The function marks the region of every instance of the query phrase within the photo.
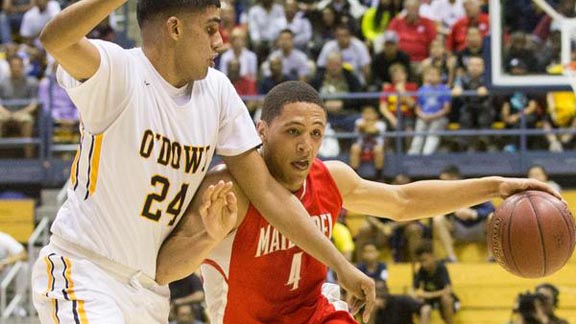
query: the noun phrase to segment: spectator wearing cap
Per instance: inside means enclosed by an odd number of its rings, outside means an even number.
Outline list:
[[[480,0],[465,0],[464,5],[466,16],[458,20],[452,27],[452,29],[446,40],[446,45],[449,50],[453,52],[463,50],[466,46],[466,37],[468,28],[473,26],[479,29],[483,37],[489,33],[489,18],[487,14],[481,12],[481,4]]]
[[[360,40],[352,35],[349,27],[345,24],[339,24],[335,30],[335,40],[328,41],[323,47],[320,53],[317,61],[317,65],[319,68],[323,68],[327,66],[327,58],[330,53],[337,52],[341,54],[343,62],[346,66],[360,81],[362,85],[365,85],[368,80],[370,80],[370,69],[371,57],[365,44]]]
[[[400,15],[395,17],[390,24],[389,29],[394,31],[398,34],[399,40],[399,48],[407,53],[410,57],[413,70],[417,70],[418,64],[427,57],[429,56],[430,45],[437,35],[436,25],[433,21],[420,15],[419,10],[420,4],[418,0],[407,0],[403,3],[406,10],[406,15]]]
[[[505,50],[504,61],[506,64],[505,68],[507,73],[511,73],[511,68],[510,64],[514,59],[519,60],[525,63],[528,69],[527,72],[539,72],[539,66],[538,61],[535,54],[533,50],[529,45],[528,36],[525,32],[517,31],[511,35],[510,43],[509,47]]]
[[[392,83],[392,79],[389,71],[391,66],[395,64],[399,64],[403,66],[408,74],[408,78],[410,79],[410,57],[403,51],[398,48],[398,36],[396,32],[388,30],[384,33],[381,42],[383,45],[381,50],[374,55],[371,65],[372,80],[372,84],[377,90],[382,89],[383,85],[386,84]]]

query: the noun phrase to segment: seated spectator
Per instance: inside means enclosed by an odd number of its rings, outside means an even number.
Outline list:
[[[416,105],[416,117],[417,115],[415,130],[417,132],[434,132],[444,130],[448,124],[448,118],[447,116],[450,111],[451,105],[450,90],[446,84],[441,83],[441,73],[439,68],[431,65],[423,72],[424,84],[418,91],[418,101]],[[415,155],[421,154],[428,155],[435,153],[440,143],[440,135],[426,134],[424,135],[415,135],[412,141],[408,154]]]
[[[378,250],[382,250],[386,247],[390,247],[395,262],[416,262],[416,250],[422,243],[424,238],[429,236],[429,229],[422,221],[395,222],[385,219],[367,216],[366,221],[360,229],[356,237],[357,249],[357,259],[361,259],[361,253],[363,245],[370,243],[375,244]],[[411,182],[411,180],[406,174],[398,174],[391,183],[395,185],[403,185]]]
[[[65,90],[60,85],[56,79],[56,70],[59,65],[55,62],[50,73],[48,74],[40,81],[38,89],[38,101],[42,106],[43,110],[49,112],[54,126],[54,139],[56,142],[56,136],[62,136],[58,142],[77,142],[78,133],[79,115],[78,111],[76,107]]]
[[[417,98],[415,95],[406,95],[408,91],[413,93],[418,91],[417,83],[407,82],[407,71],[404,65],[398,64],[393,64],[390,68],[390,73],[392,80],[392,84],[385,84],[383,88],[384,95],[381,97],[379,110],[390,129],[405,131],[409,132],[414,130],[415,122],[415,109]],[[405,137],[407,148],[411,141],[411,137]]]
[[[420,67],[421,71],[423,71],[429,66],[435,66],[440,69],[441,75],[441,83],[445,84],[450,88],[453,84],[455,73],[455,68],[456,64],[455,57],[446,51],[442,39],[435,39],[431,44],[430,52],[430,56],[422,61]]]
[[[569,129],[573,131],[576,130],[576,97],[573,91],[557,91],[555,92],[548,92],[547,97],[548,111],[543,120],[543,127],[545,130],[558,129]],[[552,152],[560,152],[568,147],[573,145],[573,135],[569,133],[557,134],[548,133],[546,136],[549,146],[549,150]]]
[[[306,54],[299,50],[294,48],[294,34],[289,28],[281,31],[277,41],[277,47],[279,48],[271,53],[267,61],[262,64],[263,76],[270,76],[270,70],[268,64],[267,64],[272,57],[277,57],[282,60],[283,74],[288,76],[290,80],[295,80],[306,81],[309,79],[311,72],[308,58]]]
[[[286,0],[284,6],[284,10],[287,23],[287,28],[292,31],[294,38],[293,42],[295,48],[305,53],[307,52],[313,35],[313,29],[311,24],[309,20],[305,15],[303,11],[299,10],[298,3],[296,0]]]
[[[456,57],[456,76],[460,77],[464,74],[469,63],[470,57],[483,57],[483,37],[480,31],[477,27],[472,27],[468,28],[465,41],[466,46],[461,50],[457,52]]]
[[[309,51],[312,59],[317,58],[324,45],[329,41],[334,39],[334,31],[337,25],[341,24],[340,23],[335,11],[332,7],[326,7],[321,10],[318,19],[314,24],[313,31],[313,36],[311,44],[309,46]]]
[[[396,3],[392,0],[379,0],[377,5],[366,10],[362,18],[361,27],[362,33],[366,41],[369,48],[371,48],[378,35],[379,35],[385,32],[389,24],[394,17],[400,10],[396,7]]]
[[[376,282],[376,304],[369,324],[413,324],[415,316],[419,318],[418,324],[429,324],[431,313],[431,307],[428,305],[408,295],[393,295],[388,293],[388,290],[384,282]]]
[[[491,104],[488,90],[485,84],[484,74],[485,70],[484,61],[481,57],[470,57],[468,61],[467,71],[464,75],[455,81],[455,86],[452,92],[453,97],[460,97],[464,91],[475,91],[476,95],[470,95],[464,96],[454,103],[456,109],[458,109],[459,119],[459,124],[461,129],[491,129],[496,111]],[[483,136],[475,137],[465,136],[461,138],[461,144],[470,151],[486,149],[493,150],[493,142],[487,137]]]
[[[461,18],[465,17],[465,12],[463,4],[463,0],[436,0],[431,3],[432,18],[436,23],[439,34],[444,35],[449,35],[451,31],[454,24]]]
[[[396,32],[399,37],[399,48],[410,56],[413,71],[417,71],[420,62],[429,56],[430,45],[437,35],[436,26],[434,22],[427,18],[420,16],[419,11],[420,4],[419,0],[405,0],[404,5],[406,11],[406,15],[399,15],[394,18],[390,24],[389,29]]]
[[[489,201],[467,208],[460,209],[451,214],[438,216],[433,219],[435,237],[437,236],[447,255],[447,262],[458,262],[454,249],[454,243],[469,243],[473,242],[485,244],[486,238],[486,222],[489,216],[495,209],[494,205]],[[459,168],[453,165],[445,168],[441,173],[439,178],[442,180],[458,180],[462,178]],[[486,257],[491,260],[493,256],[490,255]]]
[[[228,62],[227,71],[227,75],[234,87],[237,93],[241,96],[257,96],[257,87],[256,80],[248,76],[240,76],[241,65],[239,60],[234,59]],[[244,100],[249,111],[253,113],[258,105],[256,100]]]
[[[23,17],[20,28],[20,35],[27,43],[32,44],[38,37],[46,24],[61,11],[60,4],[54,0],[34,0],[35,6],[26,11]]]
[[[466,16],[461,18],[455,22],[449,35],[446,40],[446,46],[448,50],[454,52],[463,50],[466,45],[465,41],[468,29],[471,27],[477,27],[480,31],[483,37],[489,34],[490,30],[489,25],[489,16],[481,11],[481,0],[464,0],[463,6],[465,10]]]
[[[259,0],[248,10],[248,24],[249,36],[251,43],[251,47],[255,52],[259,61],[264,61],[269,54],[274,42],[277,38],[281,30],[285,29],[287,25],[286,19],[283,6],[274,2],[273,0]]]
[[[283,65],[281,57],[272,57],[268,59],[267,65],[270,71],[270,75],[262,78],[259,83],[258,88],[258,94],[264,95],[268,93],[273,87],[285,81],[289,81],[289,76],[283,73]]]
[[[398,49],[398,35],[393,31],[387,31],[383,34],[382,38],[377,41],[377,44],[382,43],[383,45],[381,51],[380,51],[375,48],[375,54],[372,61],[371,66],[372,85],[374,86],[376,90],[382,89],[385,84],[393,82],[390,72],[391,65],[400,64],[404,67],[405,74],[407,74],[407,80],[410,80],[410,57],[404,52]]]
[[[527,72],[540,72],[541,70],[533,48],[529,44],[528,36],[523,32],[517,32],[513,33],[510,38],[510,42],[509,46],[505,49],[504,54],[504,58],[505,68],[506,72],[510,73],[513,67],[511,63],[517,61],[521,61],[526,64]]]
[[[21,244],[8,234],[0,231],[0,281],[3,276],[2,274],[4,269],[13,264],[19,261],[27,260],[27,253],[22,244]]]
[[[27,77],[24,73],[24,67],[23,60],[17,56],[13,56],[9,58],[10,71],[11,76],[0,81],[0,96],[2,103],[0,106],[0,134],[4,134],[7,123],[11,122],[15,123],[20,137],[31,138],[33,134],[34,126],[36,119],[34,113],[38,106],[37,98],[38,92],[38,83],[35,78]],[[28,145],[24,147],[24,151],[26,158],[32,158],[34,151],[34,145]],[[26,102],[10,102],[14,100],[21,100]]]
[[[550,322],[548,318],[544,312],[543,300],[543,296],[538,294],[534,294],[527,292],[527,293],[519,295],[517,299],[517,305],[514,311],[518,316],[516,321],[513,323],[524,324],[549,324]]]
[[[549,179],[548,174],[546,170],[542,165],[535,164],[531,166],[530,166],[527,173],[527,177],[532,179],[536,179],[540,181],[544,182],[551,186],[554,190],[560,193],[561,192],[561,188],[559,184]]]
[[[217,51],[222,54],[228,50],[232,47],[231,42],[231,37],[234,30],[237,29],[244,31],[244,33],[247,33],[247,24],[237,23],[236,18],[236,10],[233,4],[223,1],[221,4],[220,14],[221,20],[219,31],[222,38],[222,45],[218,47]]]
[[[350,166],[357,171],[363,161],[373,161],[375,170],[375,181],[381,178],[384,165],[384,134],[386,130],[386,125],[382,120],[375,108],[372,106],[365,106],[362,110],[361,118],[357,119],[355,123],[355,133],[358,135],[357,140],[351,147],[350,152]]]
[[[360,35],[359,21],[366,10],[366,7],[358,0],[321,0],[317,2],[317,6],[318,10],[322,10],[327,7],[329,7],[333,9],[339,22],[348,26],[352,34],[356,35]]]
[[[419,267],[414,277],[413,284],[416,296],[426,304],[440,311],[442,318],[446,324],[454,324],[454,314],[459,308],[459,302],[453,291],[449,273],[447,268],[443,262],[435,259],[431,245],[428,241],[417,249],[416,254],[418,259]]]
[[[560,292],[557,287],[549,283],[544,283],[536,286],[535,293],[542,296],[543,312],[548,318],[548,324],[570,324],[566,320],[558,317],[555,313],[559,303],[559,296]]]
[[[258,60],[256,54],[248,49],[246,46],[247,36],[244,30],[237,28],[239,29],[234,29],[230,37],[231,48],[221,55],[218,69],[228,75],[227,70],[228,62],[236,58],[240,63],[241,68],[240,72],[240,76],[256,79],[258,75]]]
[[[35,4],[33,0],[3,0],[3,4],[2,11],[7,16],[11,34],[19,34],[20,29],[24,14],[30,9],[34,7]]]
[[[386,282],[388,278],[388,272],[386,263],[379,260],[380,252],[377,248],[375,244],[369,242],[362,247],[361,258],[356,267],[365,274],[369,277],[373,279],[377,282],[379,281]]]
[[[360,92],[362,89],[360,82],[353,73],[344,68],[342,59],[342,55],[338,52],[333,52],[327,55],[326,63],[326,67],[318,69],[310,84],[322,95],[343,95],[355,92]],[[330,98],[324,101],[328,112],[328,121],[336,130],[351,132],[354,130],[355,120],[359,118],[358,105],[358,101],[354,99],[338,99]]]
[[[335,40],[328,41],[323,47],[317,60],[317,65],[319,68],[323,68],[327,66],[327,60],[329,55],[333,53],[340,53],[344,64],[346,64],[349,69],[358,79],[364,86],[370,77],[370,67],[371,57],[365,44],[351,34],[350,28],[344,24],[339,24],[334,31]]]
[[[505,124],[507,129],[521,129],[523,128],[532,129],[536,128],[537,123],[539,119],[538,102],[536,97],[521,91],[514,91],[513,95],[508,96],[503,104],[500,115],[501,119]],[[511,72],[512,75],[525,75],[527,72],[527,67],[525,63],[518,59],[514,59],[511,63],[512,67]],[[519,137],[514,135],[506,140],[506,145],[503,149],[508,152],[515,152],[519,144]],[[537,139],[533,136],[528,138],[529,145]]]

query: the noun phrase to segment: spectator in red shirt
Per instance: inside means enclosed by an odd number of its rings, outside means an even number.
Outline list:
[[[469,27],[477,27],[481,33],[483,37],[489,34],[489,16],[486,14],[481,12],[481,2],[478,0],[465,0],[464,5],[466,16],[460,19],[453,25],[451,33],[447,36],[446,45],[450,51],[462,51],[466,46],[466,36]]]
[[[399,40],[399,48],[410,56],[412,63],[418,63],[429,56],[430,43],[436,38],[437,32],[435,23],[430,19],[420,16],[419,11],[420,4],[418,0],[406,0],[404,4],[406,10],[406,14],[395,17],[389,25],[389,30],[393,30],[398,34]]]

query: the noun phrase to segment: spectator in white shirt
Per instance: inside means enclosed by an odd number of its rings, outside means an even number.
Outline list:
[[[435,0],[431,3],[432,15],[431,19],[437,23],[439,33],[446,35],[450,33],[452,27],[456,21],[465,16],[465,11],[463,5],[463,0]]]
[[[27,254],[22,244],[17,241],[11,236],[4,232],[0,232],[0,275],[4,268],[19,261],[27,259]]]
[[[37,38],[44,27],[49,21],[61,11],[60,4],[54,0],[35,0],[36,5],[30,9],[24,14],[20,28],[20,35],[29,42],[33,41]]]
[[[287,25],[284,9],[282,5],[274,3],[274,0],[261,0],[251,8],[248,13],[248,24],[250,39],[252,43],[252,47],[257,54],[259,59],[262,60],[267,57],[270,51],[272,44],[278,36],[281,30],[285,29]]]
[[[230,40],[231,48],[222,54],[219,64],[218,70],[222,71],[225,74],[227,74],[227,67],[229,62],[235,59],[239,61],[241,67],[240,70],[240,76],[256,79],[258,71],[258,62],[256,54],[248,49],[246,47],[247,36],[245,31],[240,28],[235,28],[230,35]]]
[[[274,57],[278,57],[282,60],[283,70],[283,74],[288,76],[291,80],[300,80],[305,82],[309,79],[311,71],[307,55],[303,52],[294,48],[294,33],[289,29],[285,29],[280,34],[277,41],[277,45],[278,49],[272,52],[268,60],[263,65],[263,72],[264,76],[270,76],[270,71],[267,62]]]
[[[325,43],[319,55],[317,62],[317,67],[325,67],[328,54],[335,52],[337,52],[341,54],[343,62],[357,77],[364,86],[370,78],[370,66],[371,60],[369,52],[365,44],[351,34],[350,27],[345,24],[339,24],[335,30],[335,40],[332,40]]]

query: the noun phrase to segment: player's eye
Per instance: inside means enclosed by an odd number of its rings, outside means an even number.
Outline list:
[[[312,132],[312,136],[317,137],[322,137],[323,134],[322,133],[320,130],[315,130]]]
[[[293,128],[289,129],[287,130],[289,131],[287,131],[289,135],[299,135],[300,133],[301,132],[297,129]]]

